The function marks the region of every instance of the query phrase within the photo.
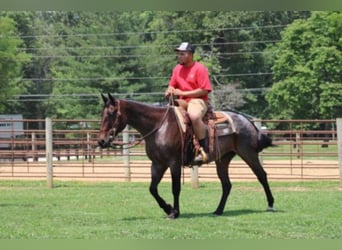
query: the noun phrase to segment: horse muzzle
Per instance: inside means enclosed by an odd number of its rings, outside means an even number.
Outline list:
[[[100,139],[98,141],[98,145],[102,148],[106,148],[111,147],[112,140],[113,140],[112,136],[108,136],[108,137],[101,138],[100,136]]]
[[[109,141],[104,141],[106,140],[102,139],[98,141],[98,145],[102,148],[108,148],[110,144]]]

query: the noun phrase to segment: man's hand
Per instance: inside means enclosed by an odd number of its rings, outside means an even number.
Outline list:
[[[170,86],[166,89],[165,93],[165,97],[169,97],[172,93],[174,95],[175,88],[171,86]]]
[[[174,89],[173,91],[173,95],[178,96],[183,96],[184,94],[182,90],[178,89]]]

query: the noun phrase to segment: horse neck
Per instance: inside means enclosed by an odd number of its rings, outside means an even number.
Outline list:
[[[126,101],[121,101],[121,112],[125,115],[127,120],[127,124],[135,128],[140,134],[144,135],[152,131],[155,127],[160,125],[167,109],[165,108],[155,107],[137,102],[125,100]]]

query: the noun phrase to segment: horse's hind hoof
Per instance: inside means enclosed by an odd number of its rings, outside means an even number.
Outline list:
[[[273,207],[269,207],[271,206],[267,207],[266,211],[269,212],[274,212],[277,210]]]

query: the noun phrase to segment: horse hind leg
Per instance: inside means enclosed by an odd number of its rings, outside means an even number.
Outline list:
[[[240,156],[249,166],[263,187],[265,192],[268,204],[267,212],[268,211],[273,211],[275,210],[273,206],[274,204],[274,198],[270,189],[267,177],[267,174],[263,168],[258,157],[258,153],[254,151],[243,155],[240,154]]]
[[[222,190],[221,198],[219,204],[217,208],[213,214],[218,215],[222,215],[232,186],[230,180],[228,170],[230,162],[235,155],[235,154],[236,153],[232,152],[226,155],[219,160],[216,161],[216,169],[219,180],[220,179]]]

